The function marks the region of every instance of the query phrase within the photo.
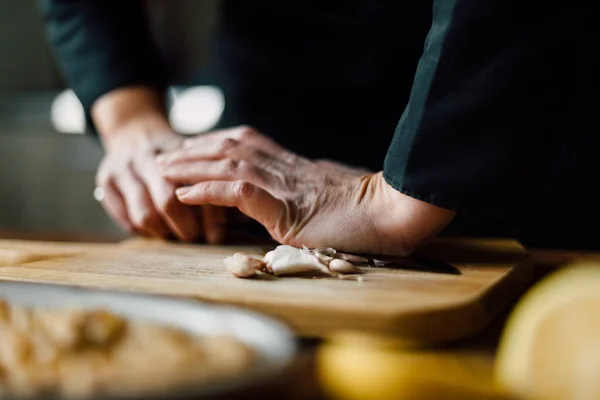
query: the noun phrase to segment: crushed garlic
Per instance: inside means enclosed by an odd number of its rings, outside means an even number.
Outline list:
[[[305,273],[320,273],[332,276],[340,276],[340,274],[359,274],[361,270],[350,260],[355,260],[359,264],[365,264],[367,260],[362,257],[339,253],[334,248],[319,248],[312,250],[304,246],[298,248],[287,245],[280,245],[260,259],[245,253],[237,253],[223,260],[224,264],[233,275],[240,278],[247,278],[262,273],[267,273],[275,275],[287,275]]]

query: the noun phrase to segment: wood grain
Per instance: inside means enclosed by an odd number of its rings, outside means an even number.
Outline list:
[[[514,301],[530,284],[532,273],[529,260],[522,249],[513,242],[506,242],[503,249],[510,249],[511,257],[502,252],[501,261],[494,261],[494,252],[484,246],[471,259],[467,253],[461,261],[451,261],[458,274],[399,268],[363,268],[362,282],[355,279],[295,277],[243,280],[232,277],[222,265],[222,259],[236,251],[260,253],[270,249],[253,246],[221,246],[187,245],[135,239],[119,244],[91,244],[56,242],[0,241],[0,280],[63,284],[99,288],[146,292],[166,295],[192,297],[206,301],[238,305],[257,310],[281,319],[303,336],[322,336],[340,331],[357,330],[378,335],[393,335],[408,345],[425,345],[447,341],[472,335],[487,326],[496,314]],[[456,248],[477,248],[477,241],[446,241],[433,244],[420,253],[436,259],[443,259],[445,254],[453,254],[452,260],[459,259]],[[2,264],[2,250],[54,255],[12,265]]]

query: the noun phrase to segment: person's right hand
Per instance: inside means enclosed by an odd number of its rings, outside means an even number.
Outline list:
[[[177,238],[184,241],[194,241],[203,237],[211,243],[218,243],[223,239],[225,226],[225,209],[213,206],[199,208],[182,204],[175,196],[175,186],[163,178],[154,159],[159,154],[177,149],[184,140],[181,136],[172,131],[166,117],[153,99],[154,94],[144,89],[133,88],[120,90],[106,95],[98,101],[93,110],[93,115],[106,152],[97,172],[96,185],[102,188],[104,193],[102,205],[115,222],[128,231],[146,236],[165,238]]]
[[[334,163],[315,162],[289,151],[271,139],[248,127],[239,127],[202,136],[189,142],[189,146],[158,157],[163,176],[173,182],[185,185],[177,190],[178,199],[187,205],[213,205],[235,207],[264,226],[274,240],[280,243],[298,247],[305,245],[311,248],[332,247],[339,251],[350,253],[406,256],[412,253],[425,242],[439,233],[454,217],[454,211],[441,208],[409,196],[390,186],[381,173],[360,172],[354,168]]]

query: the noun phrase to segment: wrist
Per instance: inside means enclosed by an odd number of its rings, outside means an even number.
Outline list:
[[[100,97],[92,106],[91,115],[97,130],[104,143],[108,145],[124,135],[135,134],[141,137],[151,139],[152,136],[166,133],[173,134],[171,129],[161,95],[154,89],[147,87],[127,87],[114,90]]]
[[[391,186],[383,177],[383,172],[372,174],[369,180],[369,191],[373,194],[374,200],[370,209],[370,218],[374,222],[378,235],[382,254],[405,256],[411,254],[418,248],[441,232],[448,224],[455,215],[453,211],[436,206],[409,196]]]

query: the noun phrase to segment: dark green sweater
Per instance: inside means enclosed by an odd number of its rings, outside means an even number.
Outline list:
[[[596,149],[599,143],[594,101],[587,98],[598,93],[598,29],[589,6],[580,0],[567,4],[517,0],[448,0],[432,2],[400,0],[302,1],[261,0],[257,1],[222,0],[218,25],[212,48],[211,63],[205,73],[225,92],[226,108],[220,126],[250,124],[298,153],[314,158],[326,157],[383,171],[388,182],[403,193],[460,212],[449,232],[517,237],[530,244],[600,247],[598,199],[592,184],[600,171]],[[148,31],[141,3],[133,0],[41,0],[48,31],[66,79],[88,111],[96,98],[117,87],[142,83],[163,89],[170,83]]]

